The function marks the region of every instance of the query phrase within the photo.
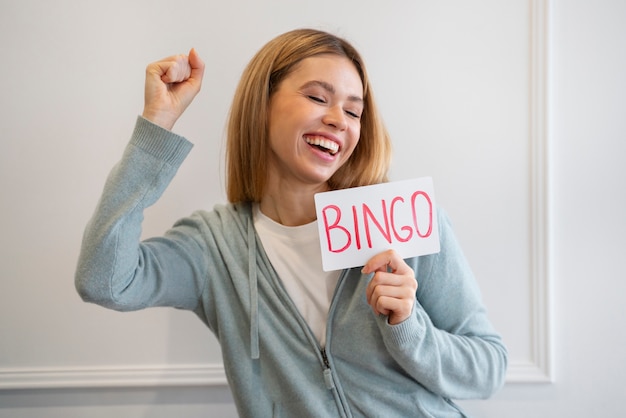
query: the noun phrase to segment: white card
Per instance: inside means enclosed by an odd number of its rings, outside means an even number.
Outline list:
[[[315,194],[315,200],[324,272],[334,270],[362,266],[373,256],[386,250],[393,249],[403,258],[436,253],[440,251],[437,217],[432,177],[415,179],[333,191]]]

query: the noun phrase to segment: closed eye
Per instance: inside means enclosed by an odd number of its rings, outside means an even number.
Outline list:
[[[325,101],[324,99],[317,96],[312,95],[308,95],[307,97],[312,100],[319,103],[325,103]]]
[[[347,114],[352,117],[358,119],[360,119],[360,115],[358,113],[350,111],[346,111]]]

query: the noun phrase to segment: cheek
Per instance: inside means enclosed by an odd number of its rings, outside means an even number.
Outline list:
[[[345,150],[344,155],[343,163],[342,164],[344,163],[351,158],[359,142],[359,139],[356,135],[354,139],[350,141],[350,144],[349,149]]]
[[[360,124],[354,126],[354,128],[350,130],[350,137],[349,135],[350,140],[350,144],[351,152],[355,149],[359,142],[360,138],[361,131],[360,128]]]

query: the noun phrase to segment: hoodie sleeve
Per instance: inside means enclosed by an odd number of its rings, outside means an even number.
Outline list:
[[[507,350],[488,319],[476,281],[454,235],[448,217],[439,210],[439,219],[441,250],[438,254],[406,260],[416,273],[419,286],[412,316],[400,324],[390,326],[385,318],[377,318],[387,349],[404,370],[427,389],[446,398],[455,399],[488,398],[503,385],[507,367]]]
[[[202,251],[201,240],[195,239],[192,232],[165,239],[161,238],[140,242],[141,228],[144,209],[153,204],[163,193],[192,147],[190,142],[139,117],[132,136],[119,163],[115,166],[107,179],[102,195],[94,213],[85,229],[75,277],[75,286],[83,300],[118,310],[135,310],[150,306],[171,306],[188,309],[196,309],[201,286],[200,280],[206,267],[201,264],[204,258],[193,256]]]

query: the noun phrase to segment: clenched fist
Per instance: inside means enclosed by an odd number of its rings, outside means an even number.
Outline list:
[[[418,284],[413,271],[394,250],[388,250],[371,258],[362,269],[363,274],[375,273],[366,290],[367,301],[376,314],[388,316],[388,324],[395,325],[401,323],[411,315],[415,301]]]
[[[142,116],[154,123],[166,129],[171,130],[177,120],[182,114],[200,90],[204,71],[204,63],[198,55],[194,48],[190,50],[189,55],[180,55],[172,56],[150,64],[146,67],[145,96],[144,110]]]

